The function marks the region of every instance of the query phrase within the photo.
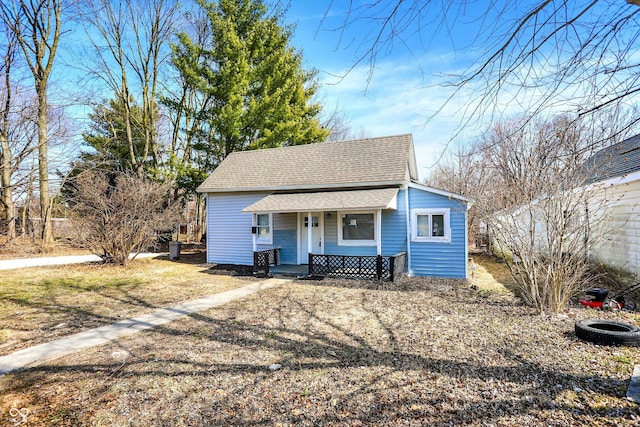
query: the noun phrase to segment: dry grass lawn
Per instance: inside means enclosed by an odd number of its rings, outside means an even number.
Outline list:
[[[638,362],[638,348],[599,346],[577,340],[572,330],[576,318],[604,317],[638,324],[639,316],[631,313],[604,313],[575,308],[556,316],[535,316],[510,293],[506,276],[501,279],[506,288],[488,278],[501,267],[476,258],[475,291],[465,281],[407,278],[396,284],[381,286],[369,281],[296,281],[149,331],[144,332],[18,373],[0,377],[0,424],[12,425],[22,420],[16,410],[24,410],[26,426],[362,426],[366,425],[399,426],[640,426],[640,409],[624,398],[634,363]],[[107,301],[119,298],[124,306],[145,310],[166,303],[170,296],[162,295],[161,271],[138,275],[136,267],[126,291],[113,296],[118,285],[92,290]],[[201,273],[183,276],[186,282],[210,290],[232,278]],[[83,275],[72,268],[67,292],[74,293]],[[117,315],[114,307],[109,314],[98,314],[103,322]],[[32,326],[34,320],[23,314],[19,317]],[[104,277],[116,276],[108,269],[104,269]],[[49,318],[36,310],[33,317]],[[40,302],[33,309],[47,311]],[[48,324],[65,320],[49,319]]]
[[[169,261],[167,257],[135,260],[129,268],[96,264],[38,267],[3,271],[0,283],[0,356],[69,334],[115,322],[140,314],[147,313],[183,301],[202,297],[247,284],[251,278],[212,274],[201,251],[186,251],[178,262]]]

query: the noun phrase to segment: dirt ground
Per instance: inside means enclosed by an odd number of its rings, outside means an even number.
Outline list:
[[[406,278],[394,284],[352,280],[296,281],[158,328],[0,378],[0,422],[10,425],[49,426],[363,426],[367,425],[452,426],[640,426],[640,409],[624,397],[634,364],[638,362],[638,348],[600,346],[578,340],[572,330],[576,319],[602,317],[639,324],[638,314],[597,312],[587,309],[571,308],[557,316],[536,316],[509,291],[509,281],[499,264],[476,256],[474,278],[468,281],[416,278]],[[210,286],[227,276],[199,273]],[[157,286],[142,294],[147,298],[161,289]],[[147,285],[143,280],[138,285],[143,291]]]

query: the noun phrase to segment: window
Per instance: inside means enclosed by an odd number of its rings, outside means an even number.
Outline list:
[[[357,213],[339,213],[340,222],[338,223],[339,244],[345,246],[372,246],[376,245],[376,216],[374,212],[361,212]]]
[[[312,227],[314,227],[314,228],[319,226],[319,217],[317,216],[312,216]],[[304,227],[307,228],[308,228],[308,216],[305,216],[304,219]]]
[[[272,243],[271,222],[271,214],[256,214],[255,219],[256,224],[256,228],[257,242],[270,244]]]
[[[414,209],[412,212],[412,241],[439,242],[450,242],[450,213],[448,209]]]

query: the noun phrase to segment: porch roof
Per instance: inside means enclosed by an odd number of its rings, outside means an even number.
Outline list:
[[[397,201],[396,196],[399,188],[376,189],[341,191],[310,192],[302,193],[289,193],[271,194],[248,206],[241,211],[246,212],[304,212],[379,209],[397,209]]]

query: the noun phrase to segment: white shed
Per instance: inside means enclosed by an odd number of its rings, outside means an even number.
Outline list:
[[[600,188],[598,195],[610,205],[607,217],[606,231],[609,237],[598,241],[598,246],[590,246],[590,255],[594,258],[609,266],[624,270],[640,276],[640,134],[601,150],[589,159],[587,166],[591,172],[589,184],[593,184]]]

